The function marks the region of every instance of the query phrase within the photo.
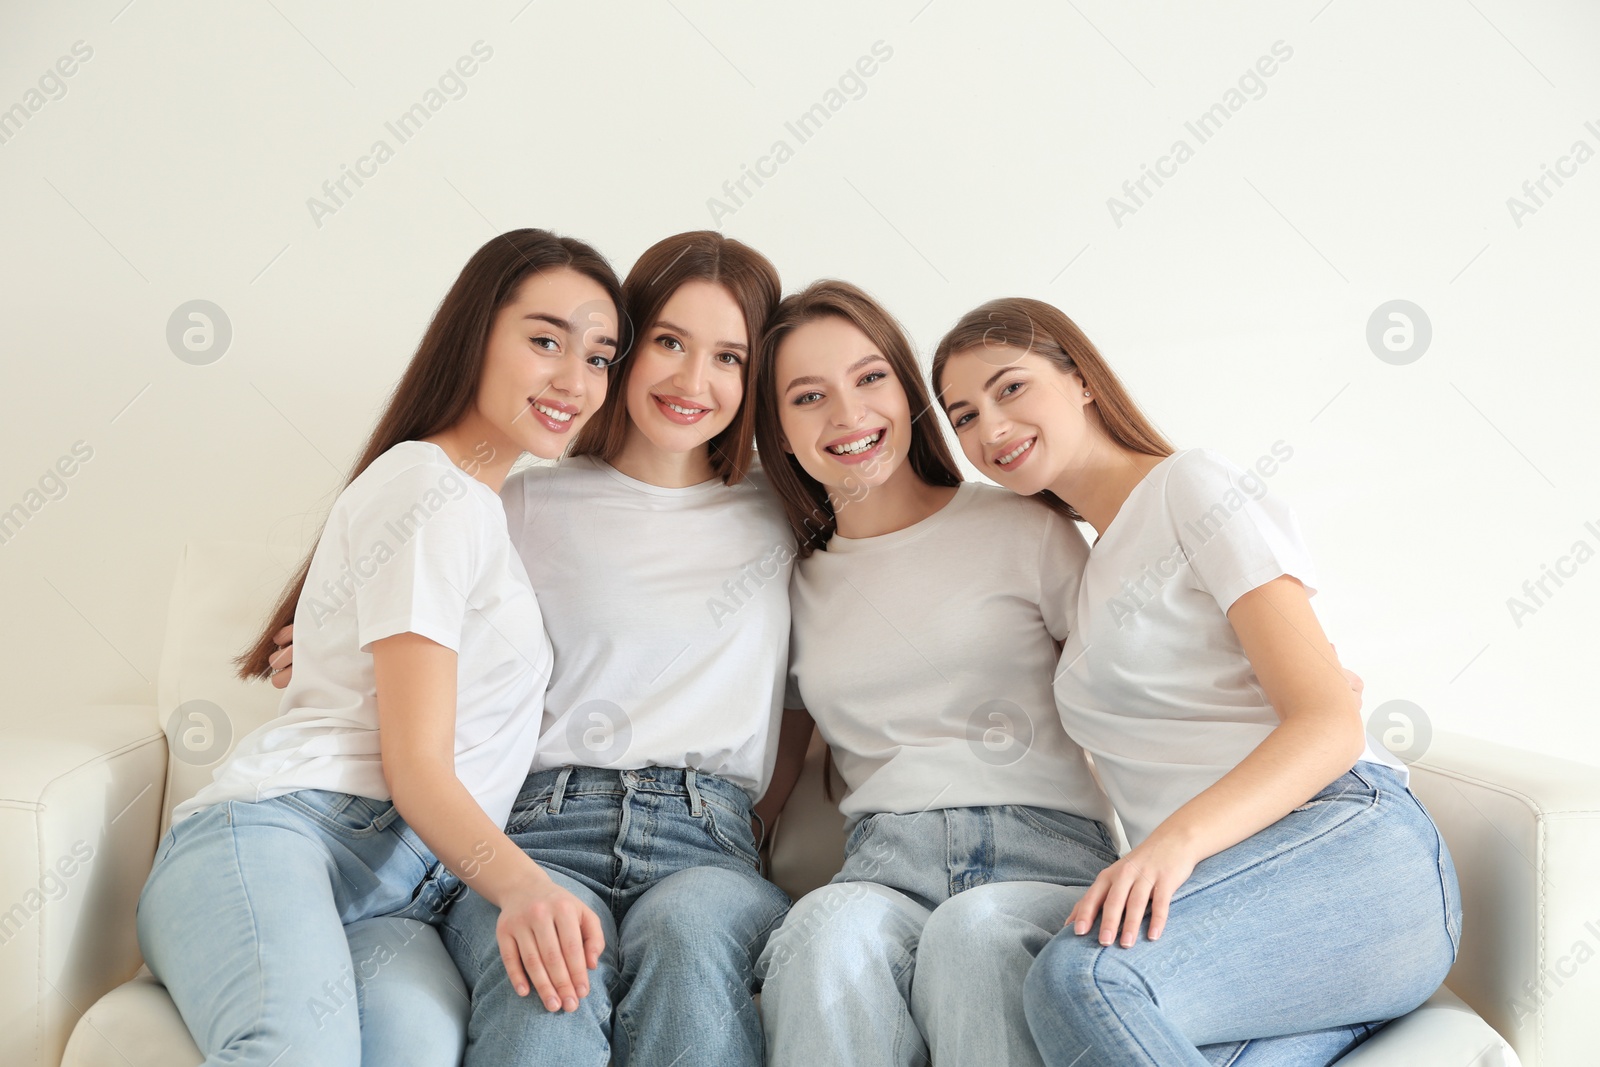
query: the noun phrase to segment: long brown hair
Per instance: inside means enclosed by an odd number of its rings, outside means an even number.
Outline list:
[[[1078,375],[1092,396],[1091,404],[1110,438],[1117,444],[1133,452],[1160,457],[1171,455],[1175,449],[1144,414],[1094,345],[1072,319],[1054,306],[1035,299],[1018,297],[991,300],[964,315],[938,344],[932,362],[932,378],[936,393],[943,395],[942,374],[951,356],[976,349],[1008,347],[1040,355],[1066,375]],[[1077,521],[1085,521],[1072,507],[1048,490],[1038,494],[1045,502]]]
[[[764,470],[783,507],[797,540],[798,555],[803,559],[832,538],[838,522],[826,488],[804,470],[794,455],[783,450],[779,414],[779,383],[776,379],[776,357],[784,339],[800,325],[825,317],[838,317],[859,329],[888,361],[913,410],[908,460],[917,477],[930,486],[958,486],[963,478],[948,448],[912,346],[902,326],[864,290],[844,281],[823,279],[784,299],[773,315],[761,343],[755,374],[756,436]]]
[[[488,241],[472,256],[441,303],[346,482],[346,487],[380,456],[402,442],[421,439],[446,430],[461,420],[475,401],[483,371],[488,340],[498,311],[514,300],[523,281],[535,274],[560,267],[576,271],[602,286],[620,312],[623,305],[620,285],[609,263],[587,243],[538,229],[527,228],[507,232]],[[288,584],[259,639],[234,661],[242,678],[262,677],[269,672],[268,659],[277,647],[272,638],[281,628],[292,623],[316,545]],[[619,323],[618,351],[626,351],[629,342],[626,319]]]
[[[779,275],[769,260],[745,244],[710,230],[685,232],[664,239],[647,249],[633,266],[622,286],[626,315],[640,332],[651,329],[665,304],[687,281],[702,280],[722,286],[731,295],[743,315],[750,350],[743,373],[744,391],[740,408],[730,425],[708,441],[711,467],[727,486],[739,483],[750,470],[754,437],[753,378],[749,365],[763,328],[781,293]],[[627,382],[636,361],[624,358],[619,375],[614,375],[602,406],[580,431],[570,451],[570,455],[592,455],[610,463],[622,452],[630,420],[626,403]]]

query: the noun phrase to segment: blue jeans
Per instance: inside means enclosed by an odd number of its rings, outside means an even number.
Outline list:
[[[1100,823],[1062,812],[1024,806],[996,806],[868,815],[851,831],[844,867],[831,883],[803,897],[768,944],[757,971],[764,981],[761,1007],[773,1067],[815,1067],[821,1063],[905,1067],[934,1061],[942,1067],[1006,1067],[1041,1063],[1019,1006],[1023,982],[1038,952],[1049,943],[1086,887],[1117,856],[1111,839]]]
[[[1363,761],[1305,804],[1250,838],[1203,861],[1174,895],[1166,930],[1156,943],[1142,935],[1132,948],[1100,947],[1094,929],[1081,937],[1066,929],[1041,953],[1024,986],[1027,1019],[1046,1063],[1056,1067],[1228,1064],[1249,1067],[1331,1064],[1382,1024],[1417,1007],[1437,989],[1456,958],[1461,928],[1460,898],[1453,861],[1429,816],[1392,768]]]
[[[461,896],[444,921],[443,939],[472,993],[466,1064],[470,1067],[602,1067],[609,1062],[637,1067],[763,1067],[764,1045],[754,1003],[756,958],[789,905],[785,893],[760,876],[748,794],[724,779],[679,768],[650,767],[623,771],[571,766],[530,775],[508,821],[507,832],[550,876],[595,911],[605,931],[605,948],[576,1013],[548,1012],[537,996],[519,997],[509,984],[496,938],[497,908],[471,890]]]
[[[230,802],[213,805],[175,824],[163,839],[137,909],[137,930],[144,959],[169,992],[208,1064],[349,1067],[390,1047],[381,1040],[364,1050],[359,1007],[366,986],[378,977],[409,985],[406,973],[419,957],[404,941],[390,943],[386,952],[357,952],[357,947],[378,948],[377,928],[362,925],[383,916],[393,934],[436,922],[460,885],[400,817],[391,803],[320,790],[304,790],[260,802]],[[419,1051],[432,1053],[426,1034]]]

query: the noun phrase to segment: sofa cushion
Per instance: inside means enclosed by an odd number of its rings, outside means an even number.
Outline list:
[[[1520,1067],[1520,1060],[1508,1044],[1477,1014],[1446,987],[1442,987],[1435,995],[1413,1012],[1389,1024],[1351,1053],[1338,1061],[1340,1067],[1416,1067],[1429,1064],[1452,1065],[1459,1067]]]
[[[90,1008],[74,1031],[61,1062],[63,1067],[197,1067],[204,1059],[190,1035],[178,1011],[163,986],[145,969],[139,975],[100,999]]]

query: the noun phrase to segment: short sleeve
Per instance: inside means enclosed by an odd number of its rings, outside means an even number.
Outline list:
[[[1180,543],[1189,562],[1189,585],[1212,595],[1225,614],[1243,594],[1284,575],[1296,578],[1314,595],[1317,578],[1293,511],[1263,476],[1241,470],[1219,454],[1197,449],[1177,457],[1166,481],[1166,503]]]
[[[418,464],[400,471],[353,508],[348,520],[349,563],[346,578],[355,584],[358,646],[366,652],[373,642],[404,632],[415,633],[459,652],[460,636],[481,555],[485,516],[479,501],[472,499],[470,477],[461,471],[436,464]]]
[[[1078,526],[1065,514],[1049,509],[1044,518],[1038,561],[1039,585],[1039,607],[1047,629],[1056,640],[1065,641],[1069,633],[1083,573],[1089,554],[1089,548]]]

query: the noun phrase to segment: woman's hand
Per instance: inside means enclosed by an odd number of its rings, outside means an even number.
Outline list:
[[[539,880],[527,890],[517,893],[503,903],[496,931],[503,962],[518,996],[527,996],[530,982],[548,1010],[574,1012],[580,999],[589,993],[588,971],[596,967],[605,941],[600,921],[590,908],[540,870]]]
[[[268,664],[274,670],[269,678],[270,684],[279,690],[287,687],[292,673],[293,651],[293,624],[284,627],[273,636],[274,643],[280,648],[268,658]]]
[[[1199,858],[1170,835],[1163,835],[1159,827],[1148,838],[1101,872],[1072,910],[1064,925],[1072,926],[1076,935],[1088,933],[1098,913],[1101,917],[1098,941],[1103,945],[1111,945],[1121,927],[1120,946],[1129,948],[1135,943],[1141,921],[1148,906],[1150,914],[1148,936],[1151,941],[1159,938],[1165,927],[1172,895],[1191,874]]]

